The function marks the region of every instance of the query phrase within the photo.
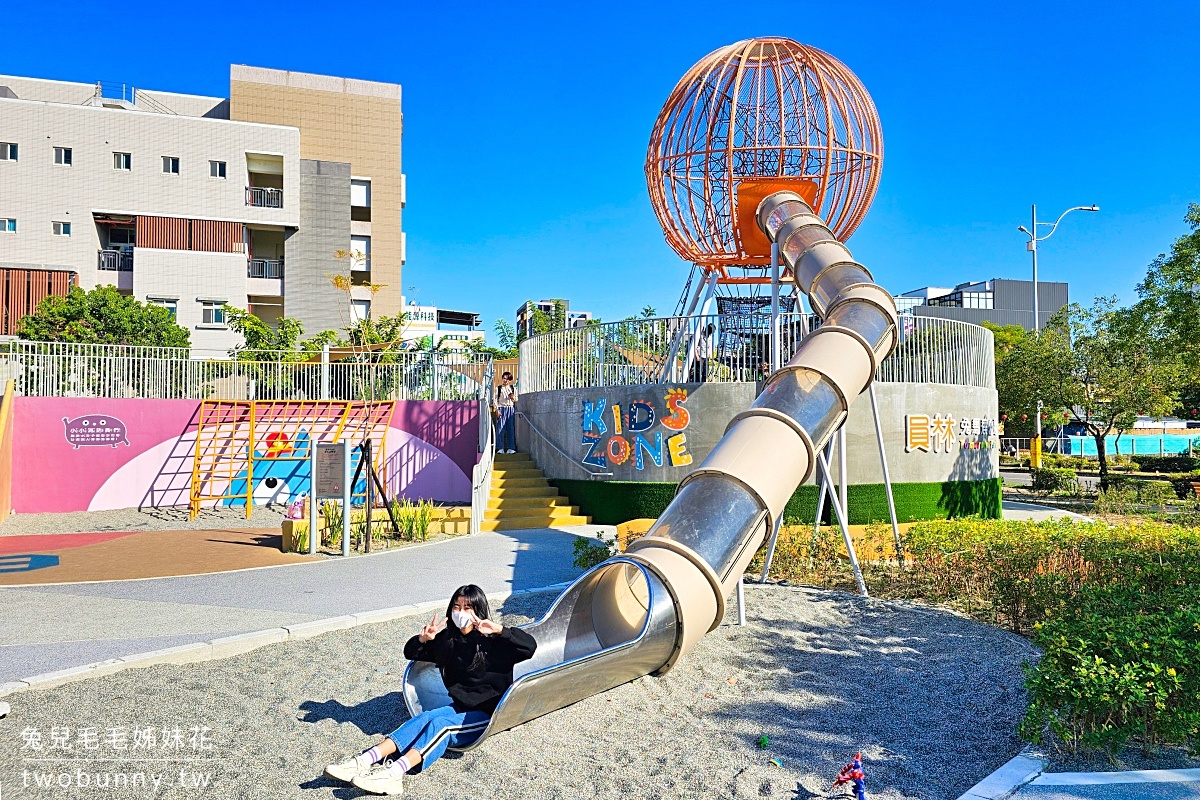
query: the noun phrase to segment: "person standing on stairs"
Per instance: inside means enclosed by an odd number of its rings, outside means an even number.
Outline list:
[[[502,375],[500,384],[495,389],[494,404],[498,412],[496,419],[496,426],[497,452],[511,454],[516,452],[515,421],[515,403],[517,399],[517,394],[511,373],[506,371]]]

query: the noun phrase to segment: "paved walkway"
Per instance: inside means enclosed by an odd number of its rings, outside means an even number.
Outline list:
[[[1003,518],[1007,520],[1031,520],[1035,521],[1053,519],[1069,519],[1082,522],[1090,522],[1092,518],[1073,512],[1048,506],[1005,499],[1002,503],[1003,513]]]
[[[1200,769],[1183,770],[1156,770],[1125,772],[1079,773],[1044,773],[1013,795],[1014,800],[1182,800],[1200,797]]]
[[[572,566],[574,535],[567,531],[536,529],[481,534],[350,558],[211,574],[95,583],[0,588],[0,682],[125,655],[284,625],[449,597],[455,587],[472,581],[489,593],[538,587],[570,580],[579,572]],[[601,526],[577,526],[568,530],[584,534],[606,529]]]

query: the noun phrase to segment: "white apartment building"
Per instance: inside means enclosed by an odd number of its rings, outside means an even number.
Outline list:
[[[398,312],[403,240],[400,225],[403,179],[399,171],[399,86],[233,66],[230,99],[123,89],[108,91],[100,85],[0,76],[0,268],[2,283],[0,333],[12,333],[18,320],[46,293],[62,293],[71,282],[85,289],[108,284],[140,300],[167,306],[198,349],[229,349],[241,341],[225,324],[222,305],[249,308],[269,323],[285,314],[301,319],[307,334],[340,328],[356,315]],[[378,112],[362,134],[328,131],[253,119],[274,116],[279,107],[360,106]],[[332,287],[326,274],[353,269],[351,296]],[[394,158],[375,164],[363,156],[363,149],[387,149],[389,135],[394,134]],[[372,214],[371,198],[380,196],[377,177],[393,214]],[[376,295],[377,310],[371,309],[368,282],[392,284]],[[334,256],[336,251],[359,250],[369,257],[360,262]],[[329,157],[340,145],[346,156],[340,162]]]

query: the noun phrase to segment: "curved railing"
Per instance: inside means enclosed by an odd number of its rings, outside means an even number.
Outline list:
[[[769,372],[769,324],[762,316],[710,315],[702,316],[626,320],[555,331],[529,338],[520,343],[519,389],[523,392],[673,382],[738,382],[762,380]],[[995,389],[993,332],[979,325],[941,318],[901,315],[898,329],[899,339],[896,351],[879,366],[875,380],[886,382],[938,383]],[[786,361],[802,339],[821,324],[819,318],[812,314],[780,313],[780,351]],[[694,356],[688,360],[689,346]]]

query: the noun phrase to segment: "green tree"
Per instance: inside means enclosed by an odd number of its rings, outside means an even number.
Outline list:
[[[657,315],[657,311],[652,305],[647,305],[642,308],[641,313],[642,318],[652,318]]]
[[[87,292],[76,286],[65,297],[51,296],[42,300],[33,313],[19,321],[18,338],[29,340],[97,344],[108,344],[171,347],[189,347],[189,332],[175,323],[173,315],[164,307],[143,303],[119,292],[113,286],[99,286]]]
[[[226,325],[243,337],[244,344],[230,350],[230,356],[241,361],[291,361],[300,360],[297,343],[303,332],[303,324],[295,318],[282,317],[274,328],[249,311],[226,305],[224,309]]]
[[[1200,205],[1192,203],[1184,218],[1191,231],[1177,238],[1172,245],[1169,253],[1160,254],[1149,266],[1146,276],[1137,288],[1140,300],[1131,310],[1131,317],[1152,332],[1152,341],[1161,357],[1171,358],[1176,355],[1182,358],[1186,372],[1180,391],[1182,406],[1177,412],[1189,417],[1191,408],[1200,407]]]
[[[1036,413],[1036,401],[1042,399],[1046,411],[1061,418],[1063,414],[1083,426],[1096,441],[1102,489],[1109,485],[1105,437],[1128,429],[1139,414],[1160,415],[1168,413],[1176,403],[1179,380],[1183,373],[1182,358],[1163,356],[1151,342],[1152,333],[1133,321],[1128,309],[1116,308],[1115,298],[1100,298],[1088,309],[1073,303],[1057,312],[1040,335],[1019,338],[997,366],[997,386],[1002,410],[1009,414]]]
[[[983,321],[982,326],[992,331],[994,336],[995,359],[997,364],[1022,341],[1032,334],[1020,325],[1002,325],[988,321]]]

